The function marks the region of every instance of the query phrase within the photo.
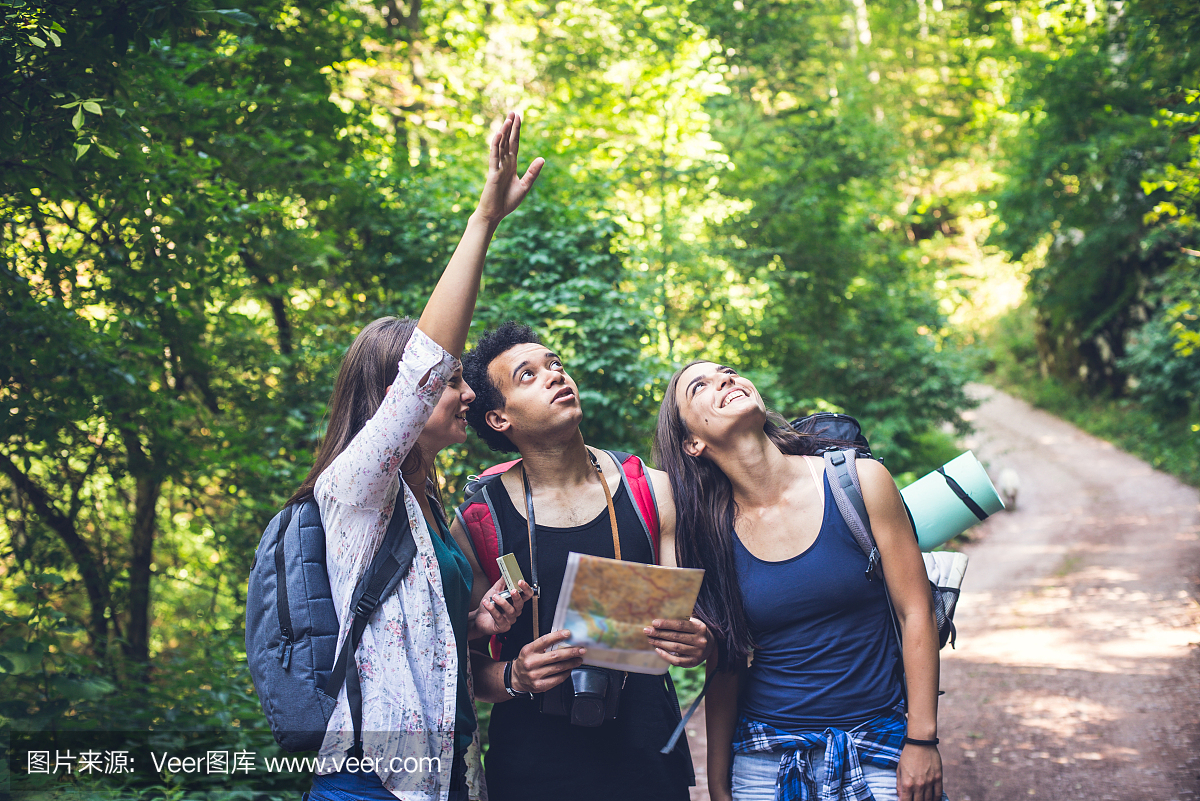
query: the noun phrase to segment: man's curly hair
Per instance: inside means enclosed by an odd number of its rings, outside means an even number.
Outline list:
[[[506,401],[503,395],[491,380],[488,368],[493,360],[512,347],[527,343],[542,344],[540,339],[530,326],[510,321],[483,334],[474,348],[463,356],[463,379],[477,393],[466,414],[467,422],[492,450],[502,453],[511,453],[518,450],[506,435],[491,428],[486,421],[486,414],[493,409],[504,410]]]

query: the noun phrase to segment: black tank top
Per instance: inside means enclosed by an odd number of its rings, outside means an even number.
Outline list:
[[[572,801],[653,800],[686,801],[692,773],[685,737],[670,755],[659,754],[680,717],[664,676],[629,673],[623,688],[617,719],[595,728],[572,726],[566,718],[540,714],[537,699],[515,699],[493,706],[489,729],[486,771],[490,801],[562,801],[564,788],[569,788]],[[580,526],[559,528],[537,525],[538,576],[541,587],[539,614],[543,634],[550,630],[570,551],[612,558],[614,553],[609,517],[606,505],[592,521]],[[654,563],[653,549],[623,481],[613,497],[623,560]],[[531,581],[527,523],[499,483],[491,498],[506,551],[514,553],[527,581]],[[501,641],[502,660],[516,659],[522,647],[534,639],[531,607],[527,607]]]

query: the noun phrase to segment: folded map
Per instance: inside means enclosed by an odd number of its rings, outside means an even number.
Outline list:
[[[704,574],[704,570],[663,567],[571,552],[569,556],[554,618],[552,630],[570,629],[569,645],[586,647],[585,664],[631,672],[653,674],[664,674],[669,666],[650,645],[644,630],[655,619],[686,619],[691,616]]]

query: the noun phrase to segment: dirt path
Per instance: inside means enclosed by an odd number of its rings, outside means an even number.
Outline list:
[[[958,649],[943,651],[942,699],[939,723],[947,791],[954,801],[1014,801],[1031,797],[1085,801],[1187,801],[1200,798],[1200,525],[1200,494],[1098,439],[989,387],[974,387],[982,405],[971,414],[977,433],[966,443],[995,475],[1004,467],[1013,467],[1021,478],[1017,510],[997,515],[973,531],[973,542],[964,549],[972,557],[956,619],[961,635]],[[704,765],[702,720],[692,741],[698,768]],[[707,799],[706,789],[697,787],[692,799]]]

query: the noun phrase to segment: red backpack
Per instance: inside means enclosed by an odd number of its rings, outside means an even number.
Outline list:
[[[456,518],[467,533],[477,561],[491,584],[499,580],[501,574],[496,558],[507,552],[502,531],[498,527],[491,493],[497,489],[503,491],[500,481],[501,475],[521,461],[517,459],[490,467],[478,476],[470,478],[465,488],[466,499],[455,511]],[[621,467],[621,481],[629,493],[657,564],[659,558],[659,517],[654,492],[643,463],[637,456],[622,452],[604,451]],[[499,645],[497,639],[493,637],[491,647],[493,657],[498,659]]]

